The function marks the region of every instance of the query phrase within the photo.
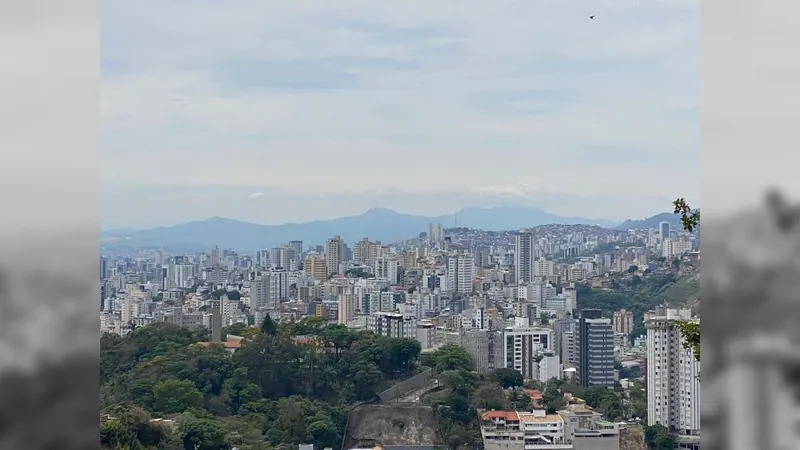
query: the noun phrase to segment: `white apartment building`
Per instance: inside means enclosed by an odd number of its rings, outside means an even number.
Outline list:
[[[514,256],[515,258],[515,279],[518,284],[532,282],[534,278],[534,265],[535,261],[534,244],[534,237],[532,233],[528,231],[521,231],[516,235],[515,250]]]
[[[398,280],[398,273],[399,261],[393,256],[380,256],[375,259],[374,268],[374,274],[376,278],[388,280],[391,285],[397,284]]]
[[[691,349],[684,348],[682,334],[675,326],[675,320],[686,321],[691,319],[691,311],[684,309],[673,309],[660,308],[645,315],[645,322],[647,330],[647,383],[648,425],[661,424],[682,434],[695,434],[700,432],[700,382],[699,378],[700,364],[695,358]]]
[[[289,298],[289,288],[290,284],[289,279],[290,277],[288,272],[284,270],[274,270],[270,272],[270,283],[269,287],[270,291],[270,297],[275,299],[279,302]]]
[[[673,241],[669,238],[667,238],[662,240],[661,245],[661,256],[667,258],[671,257],[674,254],[673,249],[673,245],[672,247]]]
[[[417,321],[416,317],[404,315],[400,313],[384,312],[371,313],[367,318],[367,329],[377,334],[395,338],[400,338],[417,339]]]
[[[570,281],[581,281],[586,279],[588,271],[583,267],[579,265],[573,265],[567,268],[567,279]]]
[[[342,294],[338,294],[338,318],[337,323],[345,325],[351,322],[355,318],[358,307],[358,299],[355,294],[344,293]]]
[[[570,285],[564,287],[562,292],[566,299],[565,304],[565,312],[572,313],[575,309],[577,305],[577,291],[574,283],[570,283]]]
[[[537,364],[538,372],[538,381],[545,382],[553,378],[561,378],[562,370],[561,359],[554,351],[542,351],[539,356],[539,360]]]
[[[479,307],[481,308],[476,308],[472,311],[471,324],[470,324],[472,328],[483,330],[488,328],[489,324],[489,317],[484,307]]]
[[[536,260],[534,264],[534,276],[541,278],[549,278],[555,276],[555,262],[551,260],[541,258]]]
[[[172,266],[173,273],[172,271],[173,276],[172,281],[176,287],[181,287],[183,288],[192,286],[194,274],[194,264],[176,264]]]
[[[447,290],[459,293],[470,293],[473,289],[473,282],[475,275],[475,269],[474,262],[470,255],[461,252],[461,254],[449,256],[447,266]]]
[[[565,424],[563,418],[557,414],[548,414],[543,410],[535,410],[531,412],[507,411],[487,411],[482,414],[482,420],[481,433],[485,450],[573,450],[573,445],[566,442],[565,435]]]
[[[278,300],[277,298],[273,296],[271,277],[271,273],[267,273],[263,274],[251,283],[250,290],[250,305],[255,310],[273,310],[277,308]]]
[[[537,358],[546,351],[551,351],[553,343],[553,330],[547,328],[531,327],[522,327],[518,328],[506,328],[503,332],[503,344],[504,368],[511,368],[521,373],[525,379],[538,379],[539,373]]]

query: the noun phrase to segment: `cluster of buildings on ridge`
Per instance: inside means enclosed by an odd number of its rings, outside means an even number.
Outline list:
[[[648,423],[660,423],[683,435],[699,434],[699,365],[683,347],[680,333],[672,324],[676,319],[691,320],[689,310],[658,310],[646,315],[647,336],[631,338],[635,320],[631,311],[618,311],[606,318],[597,310],[579,309],[578,282],[600,288],[609,286],[615,276],[634,276],[673,270],[672,259],[682,260],[681,271],[696,271],[699,252],[693,235],[670,230],[667,222],[655,230],[613,230],[583,226],[550,226],[516,232],[492,233],[469,230],[444,231],[440,224],[433,224],[418,238],[388,246],[365,238],[350,246],[336,235],[322,245],[307,247],[300,241],[246,255],[215,248],[209,254],[169,255],[160,249],[144,250],[134,256],[100,257],[102,331],[123,334],[135,327],[162,320],[188,327],[206,326],[212,330],[212,341],[224,341],[221,328],[237,323],[257,325],[268,315],[276,321],[316,316],[357,329],[368,329],[382,335],[418,340],[423,351],[431,351],[449,342],[461,345],[474,357],[478,372],[511,367],[526,378],[544,382],[554,377],[573,376],[583,386],[613,387],[620,377],[614,362],[637,364],[643,369],[648,399]],[[568,437],[544,433],[534,448],[574,448],[537,445],[567,445]],[[527,415],[516,411],[518,421],[506,421],[503,429],[525,434]],[[549,423],[547,417],[531,411],[531,423]],[[239,342],[224,342],[233,352]],[[572,428],[589,432],[586,424]],[[492,432],[501,434],[499,421]],[[605,429],[602,423],[591,429]]]

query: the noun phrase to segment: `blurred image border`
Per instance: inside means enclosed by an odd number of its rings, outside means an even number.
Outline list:
[[[797,443],[796,425],[785,421],[797,407],[785,401],[763,403],[765,399],[790,398],[785,393],[787,382],[772,363],[788,354],[793,345],[786,340],[786,316],[772,323],[754,317],[770,307],[771,298],[766,291],[778,276],[792,281],[769,264],[793,254],[798,232],[783,233],[779,211],[789,211],[800,193],[793,187],[797,184],[784,164],[792,164],[796,153],[786,149],[796,148],[796,116],[790,119],[788,111],[796,111],[796,100],[800,95],[796,74],[800,65],[780,56],[800,37],[800,30],[788,19],[800,13],[800,4],[787,0],[703,0],[700,24],[700,142],[703,225],[701,229],[701,293],[706,313],[701,327],[702,367],[702,448],[732,450],[758,448],[767,450]],[[771,350],[787,350],[777,357],[770,356],[764,349],[754,350],[756,344],[762,344]],[[786,204],[775,208],[776,197]]]
[[[4,155],[0,167],[0,205],[4,211],[0,234],[0,322],[6,305],[6,333],[0,342],[6,352],[0,359],[0,450],[26,448],[90,449],[99,447],[99,290],[98,261],[99,241],[100,110],[99,91],[100,1],[72,2],[49,2],[44,0],[0,1],[0,48],[5,56],[0,78],[0,146]],[[9,309],[13,303],[25,306],[25,312],[11,319]]]

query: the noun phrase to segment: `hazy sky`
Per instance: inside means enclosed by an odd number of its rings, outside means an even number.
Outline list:
[[[469,205],[532,204],[560,214],[616,219],[646,216],[667,210],[676,195],[697,201],[699,191],[698,112],[698,2],[685,0],[563,0],[311,1],[102,1],[102,136],[103,222],[106,227],[167,225],[216,215],[264,223],[282,223],[356,214],[376,205],[419,214],[441,214]]]

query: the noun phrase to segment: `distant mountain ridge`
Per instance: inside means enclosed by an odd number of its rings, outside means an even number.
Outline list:
[[[191,251],[208,250],[216,245],[241,251],[250,251],[282,245],[291,240],[303,240],[306,245],[324,243],[326,239],[338,234],[349,244],[365,237],[389,243],[413,237],[427,230],[428,223],[441,223],[446,229],[455,226],[495,231],[519,229],[549,224],[588,224],[611,228],[620,222],[576,217],[563,217],[549,213],[537,207],[515,206],[503,206],[490,208],[465,208],[454,214],[430,217],[404,214],[385,208],[373,208],[360,215],[334,219],[276,225],[262,225],[218,217],[171,226],[142,230],[119,229],[101,232],[101,243],[106,246],[160,247]]]
[[[621,224],[620,224],[613,228],[622,230],[629,229],[657,229],[661,222],[669,222],[671,229],[682,228],[682,225],[680,215],[672,213],[662,213],[640,220],[627,220]]]

